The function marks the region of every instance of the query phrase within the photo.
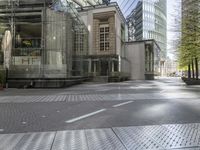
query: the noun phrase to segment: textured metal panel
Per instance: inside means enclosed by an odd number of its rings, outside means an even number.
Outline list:
[[[86,94],[88,95],[84,94],[81,94],[83,95],[67,95],[66,97],[66,101],[69,102],[73,102],[88,101],[100,101],[104,100],[103,96],[101,95],[97,95],[91,94],[93,95]]]
[[[86,138],[87,136],[89,150],[125,150],[125,148],[120,141],[116,136],[112,130],[110,129],[97,129],[95,130],[88,130],[84,131],[86,132]]]
[[[0,150],[16,150],[14,149],[17,144],[22,138],[24,135],[25,134],[6,134],[8,135],[4,134],[0,134]]]
[[[88,150],[86,136],[85,137],[85,132],[83,131],[64,131],[62,132],[57,132],[52,149],[53,150]]]
[[[18,103],[26,103],[41,102],[60,102],[65,101],[67,96],[66,96],[60,95],[62,96],[9,96],[1,97],[0,99],[0,103],[11,103],[9,102]]]
[[[113,128],[113,129],[116,134],[120,139],[128,150],[160,150],[164,149],[164,148],[154,141],[151,137],[146,135],[145,132],[141,131],[139,128],[135,127],[129,127],[125,128]]]
[[[191,148],[186,148],[174,149],[169,149],[172,150],[200,150],[200,146],[199,148],[193,147]]]
[[[163,97],[163,95],[157,94],[123,94],[125,93],[119,94],[107,94],[103,93],[105,94],[73,94],[63,95],[45,96],[8,96],[0,97],[0,103],[8,103],[12,102],[17,103],[21,103],[40,102],[62,102],[64,101],[69,102],[73,102],[92,101],[120,101],[135,100],[160,99],[169,99],[168,97]],[[182,98],[184,98],[183,96]]]
[[[54,136],[55,138],[55,133],[51,132],[48,132],[44,133],[35,133],[25,134],[18,144],[16,146],[14,150],[50,150],[51,148],[51,146],[53,142]]]
[[[178,124],[174,125],[164,125],[164,127],[165,127],[171,131],[172,132],[177,134],[175,135],[181,137],[185,139],[181,144],[180,146],[187,147],[191,145],[192,146],[197,146],[199,145],[200,135],[200,130],[198,130],[198,125],[196,124]]]
[[[192,141],[194,140],[183,136],[174,130],[175,131],[170,130],[166,127],[162,126],[146,126],[144,127],[139,127],[140,129],[141,130],[149,136],[153,138],[156,142],[160,144],[167,149],[180,148],[184,148],[197,146],[198,145],[197,141]]]

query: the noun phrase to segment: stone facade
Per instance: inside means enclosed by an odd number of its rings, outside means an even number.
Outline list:
[[[116,39],[115,28],[115,19],[114,12],[109,12],[107,13],[102,13],[94,14],[93,17],[93,35],[94,39],[93,43],[94,51],[95,49],[94,55],[104,55],[115,54],[116,46],[116,42],[115,37]],[[109,34],[109,50],[107,51],[100,51],[100,34],[99,27],[100,29],[100,24],[101,24],[104,23],[108,24],[110,29]]]
[[[85,24],[88,28],[89,32],[89,53],[88,57],[89,63],[89,74],[95,78],[99,76],[109,78],[114,78],[112,77],[121,78],[127,78],[129,75],[129,64],[127,60],[123,55],[123,39],[125,39],[125,34],[124,36],[125,30],[126,22],[117,4],[113,3],[115,4],[109,5],[101,5],[97,7],[88,7],[83,9],[79,11],[79,13]]]

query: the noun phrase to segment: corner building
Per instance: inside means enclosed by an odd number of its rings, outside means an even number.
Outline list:
[[[117,3],[111,3],[108,5],[99,5],[94,7],[90,6],[91,7],[85,7],[79,10],[79,15],[80,15],[88,30],[89,34],[88,33],[89,39],[89,45],[88,54],[89,66],[88,70],[91,77],[92,76],[95,81],[98,80],[110,81],[115,80],[124,80],[129,78],[130,74],[130,64],[128,60],[125,56],[125,43],[126,21]]]

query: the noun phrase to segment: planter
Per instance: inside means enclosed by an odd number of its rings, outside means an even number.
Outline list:
[[[4,90],[3,86],[1,84],[0,87],[0,91]]]
[[[183,78],[181,79],[188,85],[200,85],[200,80],[193,79]]]

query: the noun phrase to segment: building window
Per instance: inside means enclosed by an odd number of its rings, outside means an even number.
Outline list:
[[[109,38],[109,29],[110,31],[109,26],[108,24],[102,24],[104,25],[100,25],[100,51],[108,51],[110,47]]]

